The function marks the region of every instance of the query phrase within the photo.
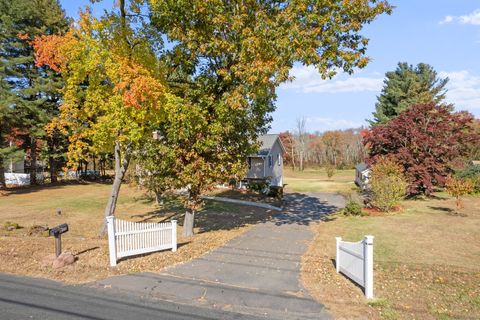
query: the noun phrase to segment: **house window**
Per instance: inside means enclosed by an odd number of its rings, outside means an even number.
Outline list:
[[[277,158],[278,166],[282,165],[281,164],[281,155],[279,154],[277,154]]]
[[[248,169],[251,169],[251,164],[252,160],[251,157],[248,157]]]
[[[273,158],[270,154],[268,157],[268,163],[269,167],[272,167],[273,165]]]

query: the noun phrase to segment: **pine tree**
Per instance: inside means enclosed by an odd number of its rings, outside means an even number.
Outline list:
[[[60,98],[58,90],[62,85],[60,77],[47,67],[36,67],[32,41],[36,36],[62,33],[68,28],[68,21],[57,0],[18,0],[14,1],[0,0],[0,46],[1,60],[0,76],[2,101],[0,107],[0,116],[2,123],[0,130],[0,187],[5,187],[4,175],[4,160],[12,157],[12,152],[17,151],[8,145],[7,137],[15,127],[24,133],[24,148],[29,150],[31,166],[31,184],[36,184],[36,167],[38,151],[40,140],[45,139],[44,127],[58,111],[58,102]]]
[[[420,63],[415,67],[404,62],[398,64],[396,71],[387,72],[381,95],[377,97],[376,110],[373,114],[374,119],[369,121],[371,125],[384,124],[412,105],[423,103],[432,103],[436,105],[444,103],[446,91],[445,87],[449,79],[447,78],[443,79],[438,77],[437,73],[429,64]]]

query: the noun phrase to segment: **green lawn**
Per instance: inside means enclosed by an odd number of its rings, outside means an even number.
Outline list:
[[[344,194],[348,194],[357,189],[354,183],[355,174],[355,170],[337,170],[332,178],[328,178],[324,169],[306,169],[303,171],[294,171],[290,168],[284,168],[284,183],[287,184],[286,190],[292,192],[336,192]]]

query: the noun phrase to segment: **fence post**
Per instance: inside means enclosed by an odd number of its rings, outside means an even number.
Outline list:
[[[115,217],[113,216],[107,216],[106,218],[107,222],[108,240],[109,249],[110,263],[111,266],[116,266],[117,264],[116,244],[115,239]]]
[[[172,233],[171,231],[172,239],[172,252],[178,251],[177,250],[177,220],[173,220],[171,221],[172,229]]]
[[[336,270],[338,274],[340,271],[340,253],[339,251],[340,243],[342,239],[341,237],[336,237],[336,262],[335,260]]]
[[[373,298],[373,242],[374,236],[366,235],[364,239],[364,282],[365,288],[364,286],[365,294],[366,298],[369,299]]]

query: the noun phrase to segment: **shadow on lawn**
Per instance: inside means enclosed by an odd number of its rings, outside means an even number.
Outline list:
[[[270,221],[279,226],[288,224],[309,225],[313,222],[318,221],[331,221],[335,219],[328,215],[337,211],[342,207],[331,203],[338,203],[338,199],[329,202],[320,200],[318,197],[299,193],[287,193],[284,198],[284,210],[280,213],[270,210],[256,207],[226,203],[210,200],[205,200],[204,208],[195,215],[195,227],[199,229],[198,233],[219,230],[229,230],[252,224],[264,223]],[[131,218],[138,219],[139,222],[163,222],[176,219],[182,227],[184,218],[184,209],[180,197],[174,197],[166,199],[162,208],[142,214],[132,215]],[[336,194],[331,197],[341,197]]]
[[[52,183],[48,183],[31,186],[30,185],[24,186],[11,186],[4,190],[2,190],[4,196],[28,194],[46,190],[51,190],[62,189],[69,186],[80,185],[98,184],[102,184],[111,185],[111,181],[99,180],[95,181],[75,180],[65,180]]]

